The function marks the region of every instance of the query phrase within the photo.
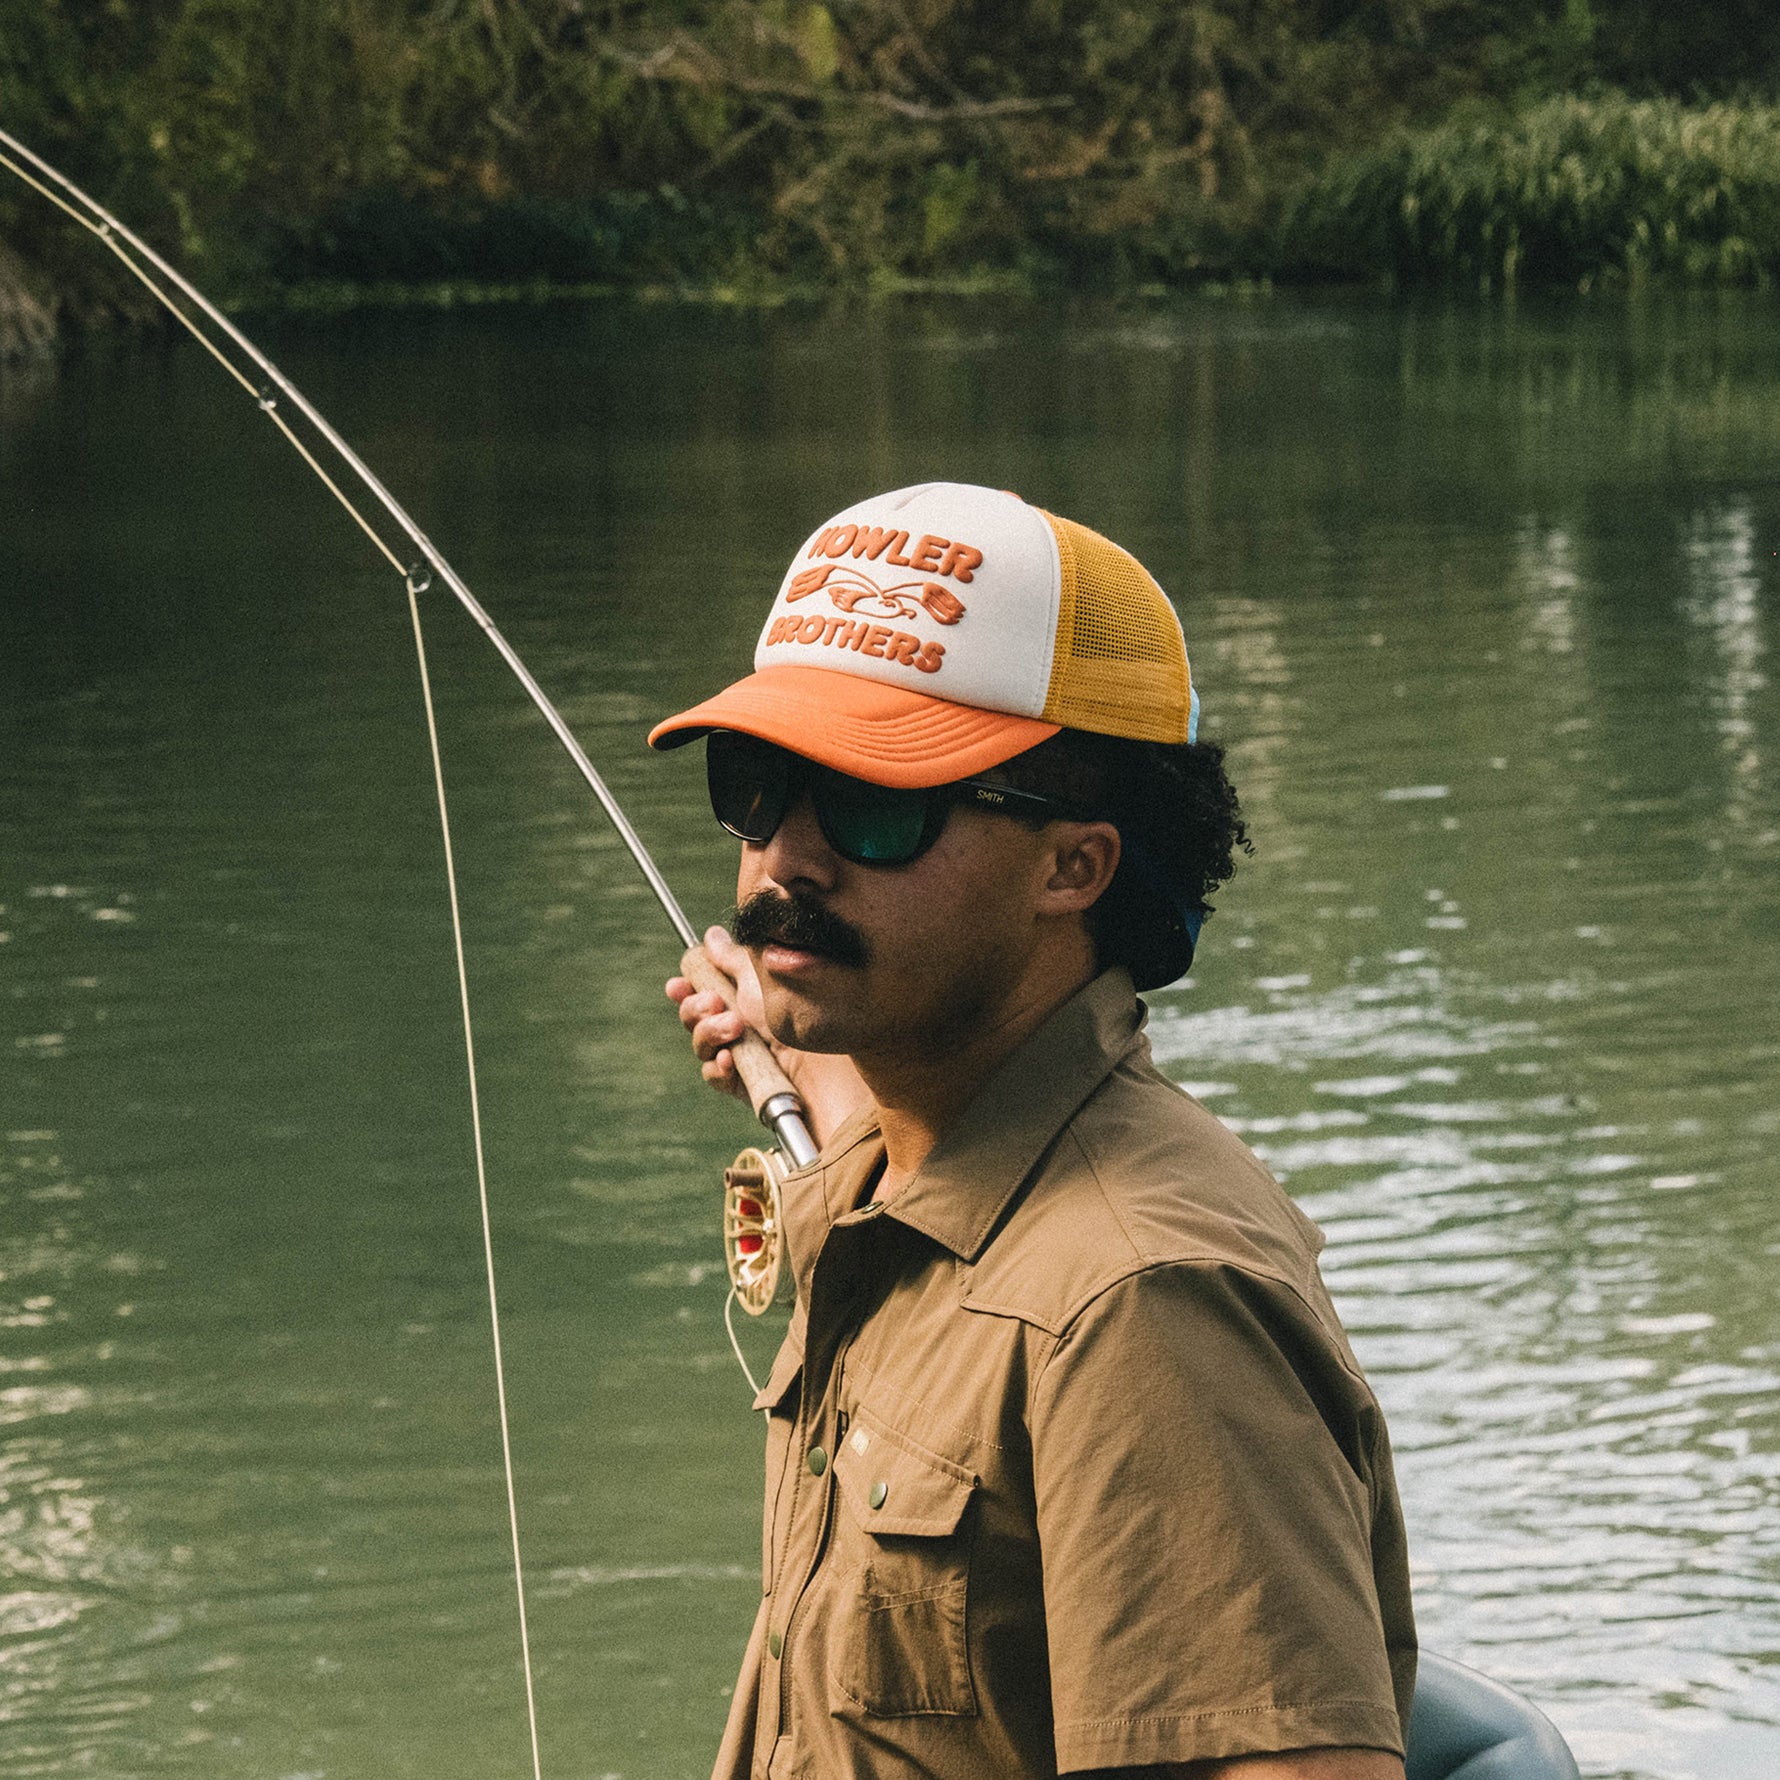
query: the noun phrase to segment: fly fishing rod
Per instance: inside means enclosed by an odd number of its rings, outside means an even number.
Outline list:
[[[435,575],[446,585],[500,654],[592,790],[688,952],[699,952],[686,973],[699,989],[728,990],[729,981],[705,959],[697,936],[679,902],[616,799],[562,717],[480,602],[401,504],[299,389],[188,279],[76,184],[7,132],[0,129],[0,163],[98,237],[252,397],[406,582],[411,596],[426,592]],[[794,1167],[814,1160],[816,1151],[796,1090],[777,1068],[764,1042],[750,1036],[731,1049],[755,1110],[772,1130]],[[291,405],[362,484],[421,555],[405,565],[278,411],[281,398]],[[261,374],[260,383],[248,376],[169,294],[169,284]]]
[[[294,384],[190,281],[79,186],[13,136],[0,128],[0,164],[98,238],[253,399],[401,577],[407,594],[426,718],[445,861],[468,1076],[500,1425],[534,1780],[542,1778],[506,1395],[474,1041],[447,797],[419,603],[436,576],[453,594],[509,666],[601,805],[682,942],[681,971],[698,990],[728,993],[734,986],[708,957],[680,904],[606,783],[548,697],[472,592],[400,503]],[[761,1037],[749,1032],[729,1049],[751,1105],[777,1139],[777,1149],[746,1148],[725,1173],[724,1248],[733,1301],[755,1316],[764,1312],[778,1291],[782,1248],[777,1186],[790,1168],[808,1165],[817,1153],[800,1098]],[[285,416],[285,403],[359,482],[419,554],[405,562]],[[729,1335],[745,1374],[748,1370],[732,1327]]]

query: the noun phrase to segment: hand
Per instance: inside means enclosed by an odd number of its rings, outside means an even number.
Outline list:
[[[707,956],[733,981],[736,993],[730,999],[714,992],[698,992],[684,976],[671,977],[665,986],[667,997],[678,1004],[680,1020],[691,1036],[694,1053],[700,1061],[705,1082],[744,1101],[747,1093],[735,1068],[730,1048],[750,1027],[766,1038],[764,1006],[758,979],[749,955],[720,925],[707,928],[702,943]],[[774,1045],[782,1069],[790,1053]]]
[[[870,1093],[848,1056],[801,1052],[775,1042],[767,1032],[761,988],[749,954],[721,926],[712,926],[704,934],[703,947],[708,957],[736,985],[733,996],[697,991],[685,977],[675,976],[665,984],[666,995],[676,1003],[707,1083],[746,1102],[749,1097],[736,1070],[731,1049],[750,1028],[764,1040],[803,1101],[813,1136],[820,1147],[839,1124],[871,1101]]]

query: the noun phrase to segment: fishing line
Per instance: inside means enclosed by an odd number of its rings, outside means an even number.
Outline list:
[[[512,1458],[481,1114],[465,955],[445,780],[418,601],[417,576],[408,576],[406,587],[424,704],[445,861],[452,930],[468,1075],[474,1152],[491,1323],[503,1466],[506,1485],[513,1561],[519,1605],[519,1627],[534,1780],[542,1780],[533,1673],[530,1653],[514,1470]]]
[[[0,164],[100,240],[257,404],[404,581],[414,635],[442,838],[470,1096],[472,1134],[492,1334],[502,1461],[506,1489],[533,1775],[541,1780],[541,1761],[509,1421],[477,1068],[449,809],[419,603],[437,574],[505,660],[599,801],[689,954],[681,966],[703,976],[713,969],[698,951],[699,937],[621,808],[561,716],[484,609],[416,523],[324,417],[254,344],[184,276],[71,180],[4,130],[0,130]],[[733,1047],[761,1121],[772,1126],[786,1154],[799,1166],[815,1159],[815,1149],[796,1093],[759,1045]],[[407,565],[278,409],[281,395],[362,484],[421,555]],[[759,1391],[734,1332],[731,1311],[738,1294],[733,1290],[723,1313],[732,1346],[752,1389]],[[207,330],[214,329],[264,377],[256,382]],[[177,291],[206,323],[202,327],[171,292]],[[758,1315],[758,1283],[743,1306]],[[740,1259],[732,1253],[732,1277]]]
[[[754,1396],[758,1397],[761,1388],[752,1371],[744,1354],[733,1323],[733,1310],[739,1299],[739,1291],[732,1285],[724,1304],[724,1323],[735,1358]]]

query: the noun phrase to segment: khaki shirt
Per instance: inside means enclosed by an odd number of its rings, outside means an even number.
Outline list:
[[[871,1115],[848,1121],[815,1164],[786,1183],[785,1212],[799,1306],[757,1406],[769,1414],[761,1606],[715,1770],[718,1780],[1032,1776],[1319,1746],[1401,1748],[1416,1660],[1404,1537],[1385,1427],[1317,1273],[1320,1235],[1235,1136],[1152,1066],[1129,976],[1110,970],[1072,999],[994,1074],[910,1183],[888,1201],[868,1200],[884,1151]]]

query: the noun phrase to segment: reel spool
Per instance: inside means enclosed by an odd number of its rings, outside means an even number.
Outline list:
[[[779,1187],[790,1170],[778,1148],[744,1148],[724,1173],[724,1252],[728,1275],[741,1306],[751,1316],[761,1316],[774,1302],[780,1279],[784,1251]]]

